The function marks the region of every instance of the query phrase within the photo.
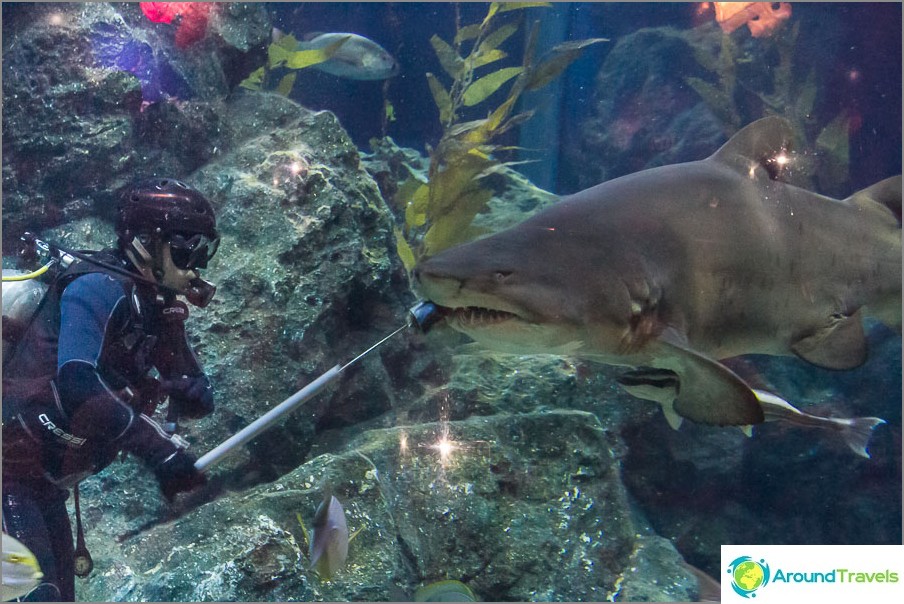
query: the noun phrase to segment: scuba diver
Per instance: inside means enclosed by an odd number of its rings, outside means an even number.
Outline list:
[[[177,493],[191,490],[207,482],[170,422],[171,417],[200,418],[213,412],[214,402],[210,382],[187,341],[184,326],[189,310],[180,295],[199,308],[208,304],[216,288],[199,277],[218,248],[219,240],[213,206],[202,194],[176,179],[159,178],[141,183],[126,192],[119,205],[116,226],[118,245],[74,262],[56,276],[3,366],[2,490],[3,531],[15,537],[34,553],[45,579],[27,598],[33,601],[74,601],[74,574],[87,575],[91,565],[84,541],[78,509],[78,482],[104,469],[123,451],[137,456],[154,472],[164,496],[171,502]],[[66,505],[70,487],[75,489],[78,543],[75,547]],[[151,418],[155,408],[168,395],[167,431]]]

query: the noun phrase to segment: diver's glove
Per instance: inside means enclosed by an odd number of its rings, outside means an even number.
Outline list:
[[[214,409],[214,399],[210,382],[206,375],[198,376],[184,376],[169,380],[161,380],[161,387],[170,397],[170,404],[175,404],[179,416],[194,419],[202,418],[210,414]]]
[[[182,449],[179,449],[155,467],[154,472],[166,501],[172,502],[176,494],[180,492],[190,491],[207,483],[206,476],[195,468],[196,457]]]

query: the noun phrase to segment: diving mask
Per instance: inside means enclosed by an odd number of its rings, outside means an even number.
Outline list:
[[[202,234],[186,235],[174,233],[169,238],[168,254],[164,253],[164,264],[168,258],[174,268],[173,272],[178,281],[179,291],[185,295],[188,302],[197,307],[204,308],[209,304],[216,292],[216,287],[211,283],[201,278],[196,270],[207,268],[209,261],[216,254],[220,241],[219,237],[211,238]],[[186,285],[182,278],[188,275],[194,275]]]
[[[175,233],[169,237],[170,251],[173,264],[182,270],[199,269],[207,268],[208,263],[217,251],[220,241],[219,237],[211,238],[202,234],[186,235]]]

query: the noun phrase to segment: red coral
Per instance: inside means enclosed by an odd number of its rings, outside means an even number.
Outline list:
[[[140,2],[140,8],[149,20],[156,23],[177,23],[177,28],[175,36],[175,45],[180,48],[185,48],[201,40],[206,35],[210,13],[216,4],[209,2]]]
[[[142,11],[149,20],[156,23],[171,23],[175,17],[179,14],[180,10],[179,5],[182,3],[166,2],[140,2],[139,4]]]

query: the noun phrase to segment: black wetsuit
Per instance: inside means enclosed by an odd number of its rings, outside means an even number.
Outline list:
[[[159,382],[148,375],[155,367],[162,380],[186,380],[196,385],[188,399],[170,392],[170,405],[177,405],[182,416],[201,417],[214,408],[208,380],[185,338],[184,324],[188,308],[171,294],[163,296],[154,288],[81,261],[55,280],[3,369],[3,405],[2,490],[3,530],[23,542],[36,556],[45,580],[28,598],[35,601],[74,600],[73,536],[66,508],[68,488],[109,465],[122,450],[132,453],[156,470],[183,453],[180,440],[169,435],[149,417],[157,403]],[[118,252],[103,253],[105,263],[127,266]]]

